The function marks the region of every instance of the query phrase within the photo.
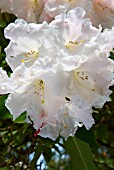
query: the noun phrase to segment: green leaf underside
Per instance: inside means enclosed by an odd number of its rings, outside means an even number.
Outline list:
[[[97,168],[96,168],[94,163],[92,159],[92,154],[91,149],[88,143],[87,143],[83,141],[82,141],[76,137],[69,137],[69,138],[65,143],[66,150],[70,156],[71,157],[72,169],[73,170],[97,170]]]

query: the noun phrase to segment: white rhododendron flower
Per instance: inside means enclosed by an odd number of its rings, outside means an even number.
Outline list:
[[[103,28],[109,28],[113,26],[114,24],[114,0],[79,0],[70,0],[72,1],[64,0],[47,0],[45,4],[45,9],[46,13],[47,13],[52,17],[54,17],[62,13],[66,13],[71,9],[75,8],[76,7],[81,7],[86,10],[86,14],[85,16],[90,19],[93,25],[97,27],[100,25],[102,25]]]
[[[71,1],[67,0],[46,0],[45,5],[45,10],[47,14],[48,12],[49,16],[54,17],[62,13],[66,13],[71,9],[78,7],[81,7],[87,11],[89,11],[91,8],[92,3],[91,0],[69,0]]]
[[[6,106],[9,110],[12,115],[14,120],[22,113],[26,111],[27,112],[27,116],[26,120],[29,124],[32,120],[34,128],[37,130],[35,135],[39,134],[40,135],[44,137],[50,137],[51,139],[55,140],[59,134],[65,138],[66,140],[69,136],[70,135],[74,135],[78,127],[82,126],[84,124],[87,128],[88,126],[88,119],[92,119],[91,125],[89,125],[89,129],[91,127],[94,122],[91,116],[92,115],[86,115],[90,112],[92,112],[91,108],[88,104],[87,102],[85,106],[84,107],[84,102],[80,100],[79,99],[79,98],[76,99],[77,103],[75,105],[74,101],[68,103],[63,96],[58,95],[62,93],[59,93],[57,96],[54,86],[54,82],[53,80],[56,75],[52,70],[53,69],[49,70],[48,69],[45,71],[40,68],[36,67],[38,65],[36,64],[35,64],[29,68],[25,67],[23,62],[22,65],[17,67],[13,73],[11,74],[10,78],[5,74],[7,73],[2,70],[1,75],[2,78],[6,77],[6,78],[5,82],[8,78],[10,81],[6,83],[8,84],[7,89],[4,89],[4,94],[10,93],[6,101]],[[14,85],[12,91],[10,89],[12,84],[15,84],[15,88]],[[47,130],[48,132],[50,128],[50,131],[47,136]],[[84,120],[86,117],[86,124]],[[29,119],[28,117],[30,117],[30,121]],[[51,83],[47,83],[50,82],[51,80]],[[4,85],[3,83],[2,86]],[[84,114],[85,116],[82,115]]]
[[[91,22],[92,22],[94,26],[102,25],[103,28],[111,28],[114,24],[114,0],[93,0],[92,10],[91,11],[88,16],[89,18],[90,16]]]
[[[2,11],[3,12],[8,12],[13,14],[17,16],[17,18],[21,18],[29,22],[35,22],[47,20],[47,21],[50,20],[50,17],[45,13],[44,8],[44,4],[43,0],[0,0],[0,8]]]
[[[63,107],[65,103],[65,99],[60,96],[57,96],[55,92],[53,90],[53,86],[49,86],[46,81],[46,77],[45,74],[47,75],[47,79],[49,78],[48,75],[53,74],[53,73],[47,71],[49,70],[44,71],[39,68],[32,68],[34,67],[29,68],[25,67],[23,63],[22,65],[17,68],[11,75],[11,80],[15,81],[16,86],[13,90],[9,95],[6,101],[6,106],[9,110],[12,115],[14,120],[22,113],[26,111],[31,120],[33,121],[35,129],[39,129],[43,123],[45,125],[47,122],[51,125],[56,125],[56,122],[57,114],[61,108],[62,107]]]
[[[28,24],[24,20],[18,19],[13,23],[9,24],[5,29],[5,37],[11,40],[9,44],[5,50],[6,54],[6,60],[8,64],[11,68],[13,70],[23,62],[24,62],[27,67],[33,66],[32,65],[33,63],[40,58],[48,56],[48,58],[54,58],[54,57],[57,53],[58,50],[59,52],[59,46],[58,49],[55,45],[54,40],[56,41],[56,37],[51,37],[52,33],[51,27],[49,30],[49,27],[47,23],[45,22],[44,22],[41,24],[36,24],[32,23]]]

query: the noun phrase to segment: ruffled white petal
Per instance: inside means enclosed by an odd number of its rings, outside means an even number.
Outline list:
[[[1,68],[0,69],[0,94],[7,94],[12,92],[16,87],[16,85],[14,81],[9,77],[8,76],[6,72],[6,71]]]

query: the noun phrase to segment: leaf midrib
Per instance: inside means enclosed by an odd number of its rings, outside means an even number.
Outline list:
[[[79,147],[78,148],[77,140],[76,142],[75,138],[72,137],[73,140],[75,145],[76,145],[77,149],[79,153],[83,163],[86,169],[87,170],[89,169],[87,167],[84,159]]]

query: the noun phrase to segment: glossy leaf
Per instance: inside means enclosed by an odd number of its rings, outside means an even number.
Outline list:
[[[94,164],[92,157],[91,149],[89,145],[90,144],[85,143],[87,142],[82,141],[76,137],[69,137],[69,138],[65,143],[66,150],[70,156],[71,158],[72,166],[72,170],[97,170],[97,169]]]

